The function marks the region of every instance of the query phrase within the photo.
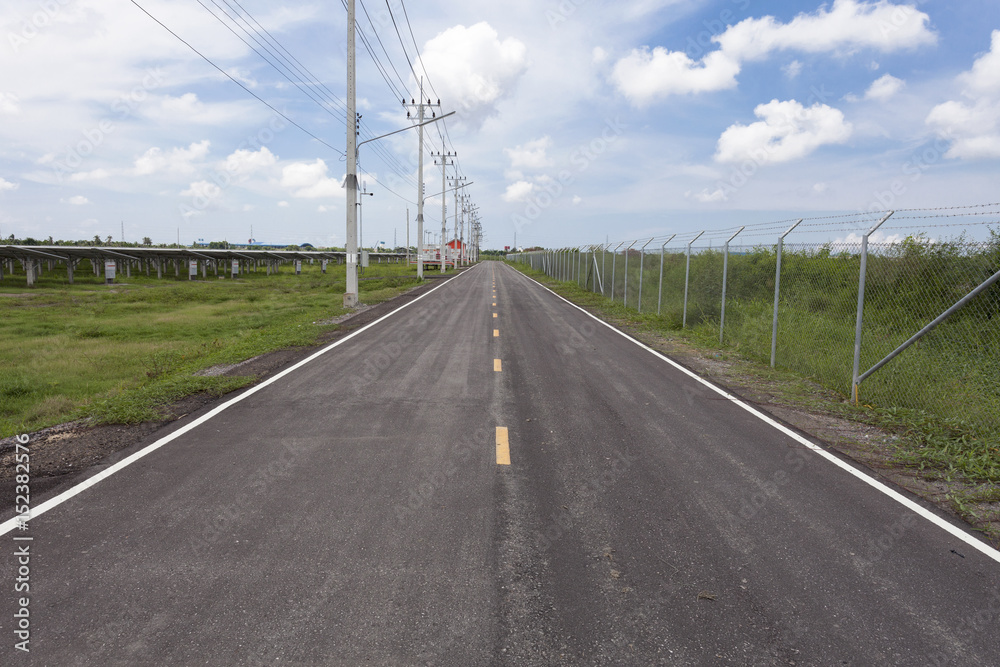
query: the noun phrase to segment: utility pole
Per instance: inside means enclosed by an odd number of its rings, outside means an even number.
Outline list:
[[[440,99],[436,105],[428,99],[425,104],[423,96],[423,76],[420,80],[419,96],[421,101],[417,104],[411,97],[411,107],[415,107],[417,111],[418,129],[418,163],[417,238],[422,247],[418,247],[417,272],[418,279],[423,279],[423,226],[424,218],[423,214],[424,200],[423,173],[423,124],[425,116],[425,109],[435,107],[440,108]],[[432,118],[436,116],[436,112],[432,112]],[[406,117],[411,118],[409,110]]]
[[[410,229],[409,210],[407,206],[406,211],[406,255],[407,271],[409,266],[410,258]]]
[[[449,152],[442,153],[438,152],[435,160],[435,164],[440,163],[442,170],[442,230],[439,247],[441,268],[441,273],[445,273],[446,267],[445,259],[446,255],[447,220],[446,215],[446,201],[445,194],[447,189],[446,180],[446,168],[450,157],[457,156],[457,153]],[[454,164],[453,159],[451,164]]]
[[[456,173],[452,180],[452,184],[455,194],[455,209],[454,213],[455,219],[454,238],[460,243],[457,249],[458,253],[456,260],[456,266],[460,263],[463,257],[463,247],[460,239],[459,226],[459,216],[460,212],[459,203],[460,196],[459,191],[463,187],[462,182],[466,180],[466,177],[460,177],[457,175],[458,171],[456,165]]]
[[[354,308],[358,302],[358,294],[357,255],[358,251],[357,228],[357,134],[356,89],[355,34],[355,0],[347,0],[347,129],[346,149],[347,171],[345,182],[346,188],[346,288],[343,300],[344,308]]]

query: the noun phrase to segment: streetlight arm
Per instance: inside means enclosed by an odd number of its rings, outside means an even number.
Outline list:
[[[357,144],[357,150],[359,151],[360,147],[365,144],[371,142],[411,129],[434,123],[457,113],[453,111],[449,113],[433,119],[404,128],[382,135],[363,141]]]

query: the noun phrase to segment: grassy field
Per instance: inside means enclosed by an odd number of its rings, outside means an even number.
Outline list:
[[[1000,318],[1000,284],[995,286],[861,385],[862,405],[854,416],[887,425],[910,435],[908,451],[901,452],[913,465],[958,471],[970,479],[1000,483]],[[666,253],[663,265],[663,294],[659,294],[660,259],[658,252],[642,261],[642,314],[639,310],[639,254],[629,256],[626,309],[626,272],[622,253],[615,259],[615,302],[592,292],[595,287],[594,259],[600,272],[610,280],[613,256],[586,255],[580,288],[575,280],[558,283],[565,297],[643,328],[686,339],[704,349],[719,350],[764,365],[769,364],[776,261],[774,249],[758,248],[730,255],[724,339],[719,341],[723,263],[720,251],[707,251],[692,255],[686,329],[682,327],[686,257],[679,253]],[[787,249],[783,257],[776,366],[812,379],[846,397],[850,394],[859,265],[858,255],[822,249]],[[869,256],[861,371],[867,369],[1000,267],[1000,238],[993,243],[977,247],[973,253],[963,244],[904,243]],[[540,278],[546,274],[528,269],[529,274]],[[609,296],[610,282],[603,287]]]
[[[324,276],[317,265],[304,264],[299,277],[288,264],[276,275],[248,272],[235,281],[208,276],[207,280],[176,279],[171,272],[162,279],[134,274],[109,287],[102,284],[85,263],[77,270],[75,286],[66,284],[65,271],[45,272],[35,288],[26,289],[23,274],[5,275],[0,289],[0,438],[79,418],[89,416],[100,422],[131,423],[156,418],[159,408],[194,392],[221,394],[253,382],[253,378],[194,376],[194,372],[214,365],[237,362],[277,349],[310,345],[334,325],[313,324],[343,314],[342,299],[345,283],[345,267],[331,264]],[[360,278],[360,300],[367,305],[383,301],[416,284],[416,269],[402,264],[372,264]]]

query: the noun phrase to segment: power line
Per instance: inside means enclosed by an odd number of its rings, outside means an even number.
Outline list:
[[[397,80],[401,83],[404,91],[406,90],[407,86],[400,76],[393,63],[391,58],[388,53],[368,12],[363,0],[361,0],[361,6],[372,28],[372,30],[382,49],[393,71],[396,75]]]
[[[327,113],[346,124],[346,115],[340,116],[335,114],[319,99],[308,89],[303,86],[275,64],[243,37],[231,26],[200,0],[196,0],[199,4],[231,32],[287,80],[295,86]],[[271,56],[279,58],[270,48],[259,41],[256,36],[241,25],[223,8],[214,0],[210,0],[224,15],[235,23],[245,33]],[[282,62],[282,67],[291,72],[290,68]]]
[[[172,30],[143,7],[135,0],[129,0],[138,8],[168,32],[233,82],[284,119],[317,141],[343,157],[345,153],[326,142],[287,116],[255,93],[242,83],[236,79]]]
[[[408,54],[403,40],[390,5],[388,0],[386,0],[387,8],[400,45],[409,68],[416,84],[420,79],[413,67],[413,63]]]
[[[240,28],[271,55],[278,59],[289,72],[293,71],[311,83],[315,82],[317,97],[326,98],[319,102],[313,95],[311,90],[303,87],[279,70],[284,76],[329,113],[323,103],[325,102],[343,112],[343,118],[337,118],[346,124],[346,104],[327,86],[285,47],[237,0],[231,0],[253,23],[253,27],[243,16],[238,17],[249,27],[253,28],[253,33],[267,35],[269,44],[262,44],[255,35],[242,26]],[[373,147],[380,160],[391,170],[395,172],[402,178],[412,180],[401,163],[382,146]],[[374,137],[375,133],[362,122],[363,129],[367,131],[370,137]],[[229,0],[222,0],[235,14],[240,15],[233,7]],[[270,43],[285,53],[287,57],[283,56],[270,47]],[[234,18],[219,6],[215,0],[210,0],[230,18]]]
[[[419,48],[414,37],[411,24],[410,24],[403,0],[400,0],[400,4],[403,10],[404,15],[411,38],[413,42],[416,54],[424,74],[427,78],[427,80],[435,97],[439,97],[430,79],[426,68],[423,63]],[[390,10],[390,16],[391,14],[391,8]]]

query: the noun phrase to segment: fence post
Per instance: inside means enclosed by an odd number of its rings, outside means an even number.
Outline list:
[[[576,281],[579,288],[582,271],[583,259],[584,252],[583,251],[583,246],[577,248],[577,268]]]
[[[776,252],[776,268],[775,291],[773,310],[771,351],[770,366],[775,368],[776,352],[776,341],[778,322],[780,287],[781,264],[783,251],[783,239],[800,224],[803,220],[799,219],[784,233],[779,236]]]
[[[693,238],[688,243],[686,253],[687,256],[686,263],[685,284],[683,306],[682,323],[682,329],[686,327],[686,318],[688,298],[689,285],[690,257],[691,245],[705,232],[701,231]]]
[[[724,262],[721,309],[720,316],[720,335],[719,337],[720,347],[723,343],[727,288],[728,266],[729,244],[734,238],[746,228],[741,226],[739,230],[735,233],[725,242],[724,249]]]
[[[617,252],[620,247],[625,244],[623,240],[614,250],[613,253],[613,261],[611,283],[611,290],[610,299],[614,302],[614,283],[616,272],[616,262]]]
[[[859,370],[863,321],[864,295],[865,291],[868,248],[869,237],[890,217],[895,213],[891,211],[875,224],[862,238],[861,259],[859,278],[859,284],[855,339],[852,380],[852,400],[856,405],[858,401]]]
[[[628,272],[628,262],[629,256],[628,254],[637,241],[633,241],[625,250],[624,273],[623,300],[623,305],[627,307],[627,294]]]
[[[664,272],[665,246],[670,243],[676,235],[675,233],[661,245],[660,261],[659,280],[658,302],[657,315],[661,315],[662,299],[663,276]]]
[[[601,268],[602,280],[601,284],[602,292],[602,297],[605,296],[605,289],[604,285],[607,283],[606,278],[606,257],[607,251],[610,247],[610,243],[607,243],[606,247],[602,245],[602,259]]]
[[[641,313],[642,307],[642,297],[643,275],[645,249],[653,240],[654,237],[641,247],[640,252],[641,253],[640,260],[639,282],[638,299],[638,312]]]

